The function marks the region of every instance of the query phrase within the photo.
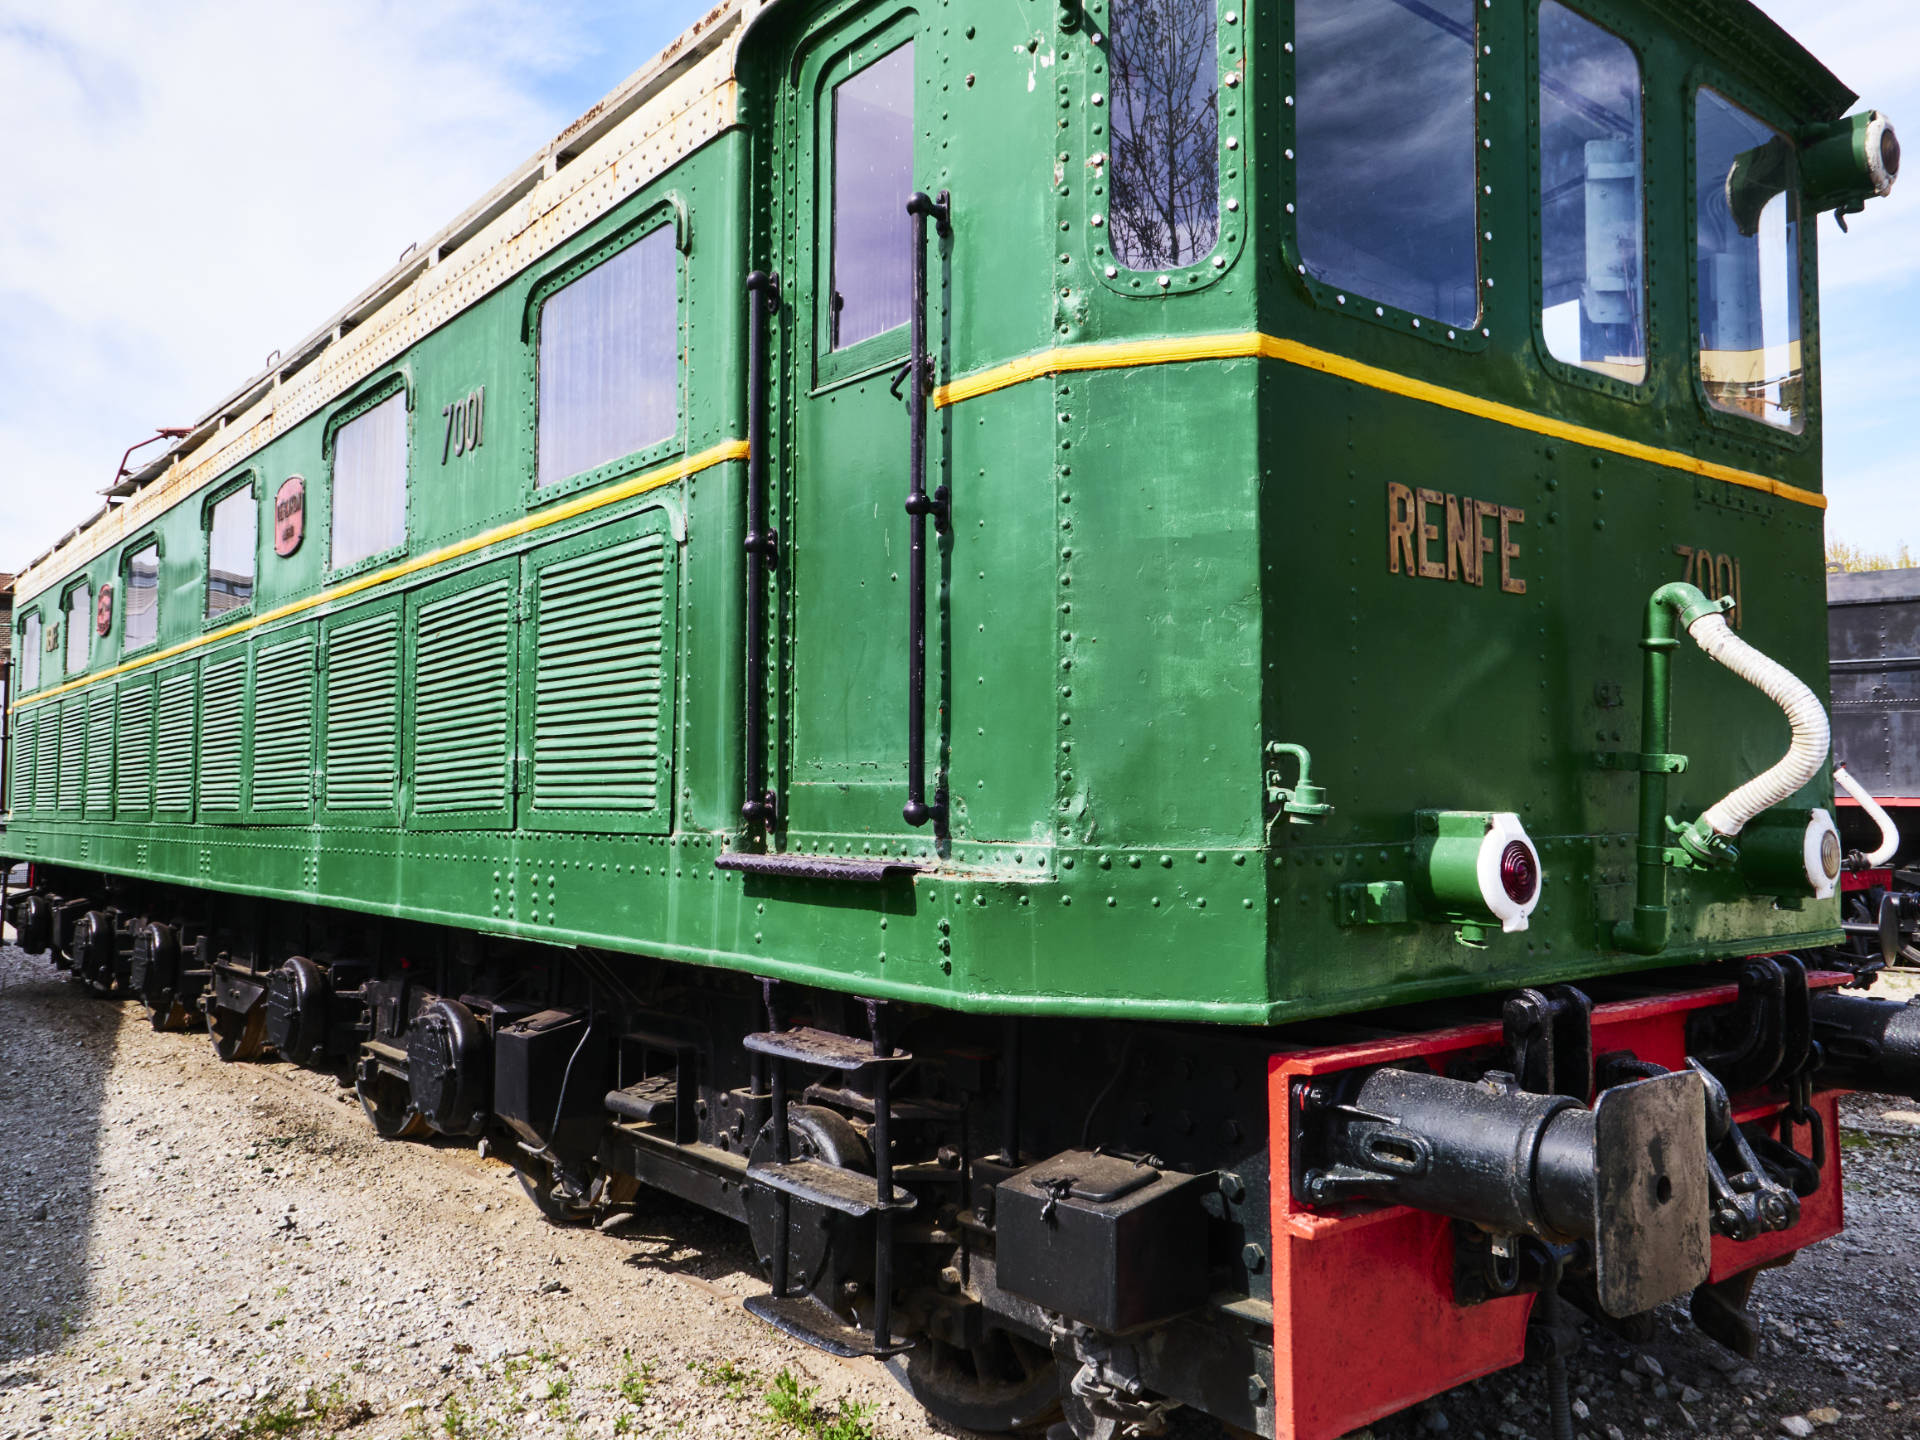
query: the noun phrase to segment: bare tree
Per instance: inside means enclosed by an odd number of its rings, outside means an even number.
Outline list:
[[[1219,223],[1216,0],[1114,0],[1110,53],[1113,129],[1110,224],[1114,254],[1129,269],[1166,268],[1192,263],[1214,249]]]

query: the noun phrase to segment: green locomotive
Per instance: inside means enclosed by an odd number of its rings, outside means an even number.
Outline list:
[[[1623,1318],[1684,1294],[1711,1334],[1751,1350],[1745,1298],[1758,1267],[1839,1230],[1838,1089],[1915,1085],[1914,1021],[1793,957],[1839,937],[1825,712],[1800,678],[1825,674],[1815,220],[1888,192],[1900,165],[1894,132],[1745,0],[1023,0],[1018,4],[733,0],[185,436],[18,580],[3,853],[34,867],[10,909],[26,946],[172,1026],[205,1024],[221,1054],[341,1067],[382,1133],[488,1136],[559,1224],[665,1189],[747,1222],[772,1283],[755,1313],[837,1353],[883,1355],[925,1406],[964,1427],[1151,1434],[1181,1404],[1266,1436],[1328,1437],[1521,1358],[1530,1316],[1569,1300]]]

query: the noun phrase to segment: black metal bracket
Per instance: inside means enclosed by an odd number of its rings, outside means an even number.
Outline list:
[[[1508,999],[1503,1006],[1503,1029],[1512,1072],[1523,1090],[1539,1094],[1563,1094],[1585,1103],[1594,1090],[1595,1065],[1591,1023],[1592,1001],[1583,991],[1562,983],[1538,989],[1524,989]]]
[[[950,517],[950,496],[945,485],[929,494],[926,486],[928,401],[933,389],[934,373],[928,335],[928,222],[933,220],[942,239],[952,235],[950,192],[942,191],[937,199],[917,191],[905,206],[910,219],[912,294],[910,353],[907,367],[909,427],[909,483],[905,509],[910,518],[908,581],[909,632],[908,723],[908,796],[902,812],[907,823],[914,828],[946,820],[947,798],[943,788],[929,801],[926,794],[926,600],[927,568],[925,519],[932,515],[938,533],[946,533]]]
[[[1750,958],[1741,969],[1738,997],[1731,1011],[1717,1009],[1694,1012],[1687,1024],[1687,1050],[1730,1091],[1739,1092],[1784,1080],[1805,1071],[1814,1060],[1810,1000],[1805,965],[1792,955]]]
[[[767,718],[766,686],[773,671],[766,620],[768,574],[779,565],[779,539],[767,522],[771,320],[781,307],[781,284],[778,275],[756,270],[745,280],[749,304],[748,371],[748,473],[746,530],[743,546],[747,561],[747,610],[745,622],[745,745],[743,817],[750,826],[769,828],[778,820],[778,801],[766,778]]]

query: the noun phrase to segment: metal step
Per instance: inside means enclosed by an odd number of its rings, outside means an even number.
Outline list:
[[[860,1219],[880,1211],[904,1212],[913,1209],[917,1202],[913,1194],[893,1186],[891,1203],[882,1203],[878,1194],[876,1177],[809,1159],[799,1159],[780,1164],[750,1165],[747,1171],[748,1182]]]
[[[744,1303],[747,1311],[797,1340],[842,1359],[868,1357],[881,1358],[901,1354],[914,1348],[914,1341],[892,1340],[880,1345],[870,1332],[853,1327],[822,1305],[807,1296],[778,1297],[768,1294],[748,1298]]]
[[[610,1091],[605,1097],[605,1107],[614,1114],[638,1123],[667,1123],[675,1119],[678,1102],[678,1081],[674,1075],[662,1075],[645,1079],[623,1088]]]
[[[796,879],[878,883],[931,870],[938,862],[904,857],[842,857],[797,854],[763,854],[747,852],[722,852],[713,862],[718,869]]]
[[[912,1059],[910,1053],[896,1049],[886,1056],[875,1055],[871,1043],[856,1038],[808,1027],[797,1027],[783,1031],[748,1034],[743,1044],[748,1051],[813,1067],[850,1072],[881,1064],[899,1065]]]

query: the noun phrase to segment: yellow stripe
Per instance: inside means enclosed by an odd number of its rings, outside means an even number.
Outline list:
[[[86,676],[14,704],[14,712],[140,669],[160,664],[182,655],[477,552],[504,541],[530,534],[682,480],[718,465],[747,459],[748,445],[743,441],[732,441],[568,501],[387,568],[373,572],[250,619],[92,675]]]
[[[1246,333],[1058,348],[957,379],[934,392],[936,406],[951,406],[1032,380],[1064,373],[1209,360],[1260,357],[1282,361],[1375,389],[1552,438],[1721,481],[1824,511],[1828,503],[1825,496],[1784,482],[1672,450],[1655,447],[1446,388],[1291,341],[1253,332]]]

